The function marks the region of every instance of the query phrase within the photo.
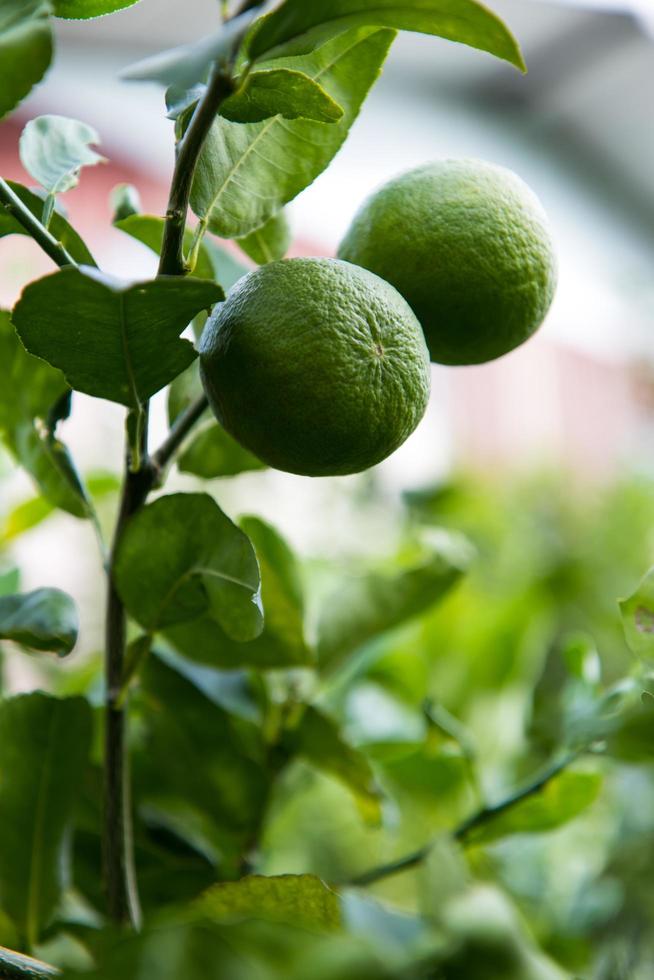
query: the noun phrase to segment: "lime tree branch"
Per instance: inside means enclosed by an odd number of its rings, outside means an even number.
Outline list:
[[[133,857],[132,823],[127,745],[127,706],[122,694],[126,645],[126,612],[114,583],[114,569],[117,550],[128,522],[141,508],[156,485],[163,467],[206,406],[180,420],[154,460],[149,457],[147,443],[149,406],[143,407],[140,429],[141,441],[139,465],[135,467],[127,438],[124,482],[109,562],[106,615],[106,653],[105,798],[103,846],[109,917],[116,923],[129,923],[137,930],[140,924],[140,913]],[[159,269],[161,275],[184,276],[188,271],[182,252],[192,181],[203,144],[222,101],[232,91],[229,79],[214,65],[206,92],[198,104],[185,134],[178,147],[167,211]]]
[[[585,749],[566,756],[555,763],[537,778],[522,789],[509,796],[498,804],[483,807],[472,815],[451,831],[451,837],[457,842],[465,844],[473,833],[525,800],[541,792],[558,776],[583,754]],[[431,841],[422,847],[395,861],[374,868],[348,881],[349,885],[364,887],[418,866],[426,860],[433,846]]]
[[[151,463],[154,469],[155,477],[159,481],[165,469],[194,427],[204,414],[208,407],[208,401],[205,395],[201,395],[182,412],[175,421],[166,438],[159,448],[151,457]]]
[[[60,975],[60,971],[49,965],[0,946],[0,980],[49,980]]]
[[[167,209],[165,229],[158,274],[167,275],[184,275],[188,272],[183,253],[183,242],[192,184],[199,155],[221,103],[232,91],[232,80],[215,65],[211,73],[207,90],[197,106],[187,130],[178,147],[176,162]]]
[[[75,266],[76,262],[64,247],[32,213],[19,198],[4,179],[0,178],[0,202],[9,213],[15,218],[28,234],[59,267]]]

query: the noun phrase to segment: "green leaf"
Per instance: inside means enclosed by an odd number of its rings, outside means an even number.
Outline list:
[[[263,226],[244,238],[238,240],[239,247],[254,261],[259,265],[263,265],[284,258],[291,244],[292,236],[290,227],[284,211],[280,211]]]
[[[242,447],[213,420],[198,433],[179,459],[178,466],[181,472],[189,473],[204,479],[210,479],[235,476],[241,473],[265,469],[266,465]]]
[[[312,655],[305,642],[303,625],[304,603],[299,569],[295,557],[282,537],[269,525],[257,518],[249,517],[241,520],[241,526],[254,545],[261,571],[262,599],[265,619],[263,632],[258,638],[246,643],[234,643],[208,615],[194,621],[181,623],[166,630],[166,637],[182,655],[198,662],[229,669],[248,666],[264,669],[307,666],[312,662]]]
[[[649,570],[631,596],[619,602],[620,609],[626,640],[630,650],[635,656],[650,660],[654,659],[654,568]]]
[[[276,68],[272,67],[248,73],[241,87],[223,102],[219,111],[221,116],[233,122],[242,123],[256,123],[277,115],[290,120],[302,118],[324,123],[335,123],[343,117],[345,111],[317,82],[302,72],[288,68]]]
[[[57,699],[40,692],[10,699],[0,705],[0,838],[2,842],[2,860],[0,864],[0,891],[3,909],[12,919],[29,946],[33,946],[54,912],[67,876],[70,849],[66,846],[70,833],[74,807],[89,749],[91,734],[91,712],[88,703],[81,698]]]
[[[56,16],[69,19],[86,19],[106,15],[124,9],[133,5],[140,0],[54,0],[54,12]]]
[[[13,313],[13,321],[26,349],[62,370],[71,386],[77,390],[137,409],[148,399],[184,370],[197,357],[193,345],[178,337],[196,314],[223,298],[222,290],[216,285],[198,280],[164,277],[130,286],[89,269],[67,268],[27,286]]]
[[[197,903],[197,910],[209,919],[228,922],[254,918],[320,932],[335,932],[341,928],[342,920],[339,896],[315,875],[306,874],[264,877],[259,875],[252,875],[235,882],[220,883],[208,890]]]
[[[67,594],[57,589],[43,588],[26,594],[0,597],[0,639],[7,639],[30,649],[65,656],[72,651],[77,641],[79,629],[79,621],[75,603]]]
[[[201,494],[175,494],[161,498],[141,510],[129,524],[118,549],[115,570],[116,586],[128,610],[145,630],[152,632],[208,613],[232,639],[243,642],[253,639],[262,632],[263,620],[259,598],[260,580],[259,569],[253,548],[245,534],[230,521],[211,497]]]
[[[375,784],[372,769],[365,755],[347,743],[338,728],[336,722],[313,706],[309,706],[303,713],[298,726],[289,732],[289,739],[295,753],[302,756],[317,768],[330,774],[339,780],[353,792],[362,804],[365,812],[369,819],[378,821],[381,815],[380,802],[380,793]]]
[[[343,585],[325,603],[321,612],[318,627],[318,642],[319,658],[324,666],[333,667],[369,640],[426,611],[445,596],[459,581],[469,565],[471,552],[468,542],[458,536],[448,535],[436,541],[430,553],[419,564],[401,571],[389,573],[372,573]]]
[[[287,54],[305,54],[335,35],[358,27],[373,26],[430,34],[486,51],[524,70],[524,62],[517,42],[501,19],[477,0],[314,0],[310,4],[303,0],[286,0],[274,12],[254,24],[245,46],[251,59],[259,59],[265,56],[282,57]]]
[[[91,149],[91,144],[99,144],[99,136],[93,128],[79,121],[56,115],[45,115],[29,121],[23,129],[19,145],[21,162],[26,171],[51,195],[62,193],[77,186],[82,167],[104,162],[104,158]]]
[[[265,751],[259,726],[234,714],[211,698],[179,670],[153,653],[144,664],[140,678],[140,713],[142,731],[134,759],[134,785],[139,809],[161,819],[160,825],[176,826],[184,839],[204,839],[204,849],[216,863],[234,862],[234,872],[244,851],[249,847],[268,797],[271,776],[265,765]],[[229,875],[231,868],[223,866],[224,872]]]
[[[49,517],[55,511],[55,506],[52,501],[41,495],[26,500],[16,506],[8,513],[0,536],[0,540],[7,542],[19,537],[26,532],[39,525]],[[120,488],[120,482],[114,474],[97,472],[87,476],[85,481],[88,492],[92,498],[100,499],[118,492]]]
[[[68,222],[65,217],[55,210],[52,215],[49,226],[49,230],[78,264],[96,266],[95,261],[84,242]],[[23,185],[12,181],[7,181],[11,189],[35,216],[41,220],[44,207],[43,199]],[[6,208],[0,205],[0,238],[14,234],[20,234],[29,237],[28,233]]]
[[[537,794],[530,796],[491,819],[473,831],[467,839],[473,844],[487,844],[513,834],[524,833],[542,833],[556,829],[576,817],[596,800],[602,785],[602,777],[600,773],[566,770],[552,780]]]
[[[68,389],[62,374],[25,351],[12,325],[8,312],[0,311],[0,363],[3,367],[3,383],[0,392],[0,435],[11,452],[31,475],[45,497],[55,506],[63,509],[78,517],[87,517],[89,513],[84,491],[65,447],[53,437],[42,431],[43,427],[35,425],[35,420],[46,421],[52,407]]]
[[[306,120],[286,120],[279,115],[261,123],[233,123],[218,116],[213,124],[200,157],[193,184],[191,202],[194,211],[199,217],[208,219],[210,230],[222,238],[242,238],[263,225],[319,176],[342,146],[368,92],[378,76],[394,36],[393,32],[363,28],[343,34],[306,57],[286,59],[275,62],[276,67],[300,71],[318,83],[344,110],[344,116],[339,122],[328,125]]]
[[[139,241],[156,254],[160,254],[163,242],[165,223],[164,219],[156,216],[137,214],[133,214],[127,217],[114,221],[115,227]],[[214,280],[216,277],[213,263],[208,250],[203,243],[199,248],[198,258],[193,273],[195,278]],[[185,254],[189,253],[194,235],[193,229],[187,228],[184,234],[184,246]]]
[[[132,184],[122,183],[115,186],[112,190],[110,196],[110,206],[113,216],[112,221],[114,225],[134,215],[139,215],[142,209],[140,197],[137,189]]]
[[[158,53],[135,64],[122,71],[121,76],[124,80],[138,82],[154,82],[181,90],[188,90],[205,81],[213,64],[229,57],[234,46],[252,16],[252,14],[232,19],[217,31],[200,40]]]
[[[11,111],[43,77],[51,62],[53,50],[52,34],[49,20],[50,4],[47,0],[3,0],[0,10],[0,119]]]

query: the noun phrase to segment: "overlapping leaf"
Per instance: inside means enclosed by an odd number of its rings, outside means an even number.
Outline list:
[[[10,916],[23,939],[32,947],[48,922],[60,897],[67,874],[68,854],[66,843],[70,833],[74,807],[89,749],[91,733],[91,712],[88,703],[81,698],[57,699],[41,693],[35,693],[6,700],[0,706],[0,835],[2,841],[2,859],[0,863],[0,889],[3,910]]]
[[[304,120],[286,120],[279,115],[260,123],[233,123],[220,117],[214,122],[200,157],[193,186],[191,204],[198,217],[208,219],[211,230],[222,238],[244,237],[263,225],[316,178],[327,166],[343,144],[369,90],[378,76],[395,34],[391,31],[360,28],[339,36],[305,57],[287,58],[275,61],[275,67],[300,71],[317,82],[344,110],[343,119],[330,125]]]
[[[198,911],[216,921],[230,921],[254,918],[322,932],[335,932],[343,925],[339,896],[315,875],[306,874],[273,876],[251,875],[237,882],[227,882],[216,885],[204,894],[198,903]]]
[[[524,64],[517,42],[501,19],[484,5],[473,0],[311,0],[286,0],[275,11],[254,24],[246,45],[250,58],[305,54],[337,34],[362,26],[373,26],[431,34],[481,49],[507,61],[522,69]]]
[[[66,268],[27,287],[13,313],[13,322],[27,350],[61,370],[72,387],[88,394],[137,408],[184,370],[196,357],[194,346],[178,337],[196,314],[223,298],[223,292],[217,285],[199,280],[162,277],[151,281],[129,285],[111,279],[91,269]]]
[[[55,210],[52,215],[49,226],[52,235],[63,245],[66,250],[77,263],[90,266],[97,265],[85,244],[63,215]],[[39,196],[20,184],[12,181],[6,181],[16,195],[35,217],[41,219],[45,202]],[[16,234],[29,235],[25,229],[7,209],[0,204],[0,237]]]
[[[267,466],[232,438],[217,422],[211,422],[198,433],[179,458],[178,465],[181,472],[185,472],[207,480],[216,478],[231,477],[246,472],[263,470]]]
[[[124,9],[133,5],[140,0],[53,0],[55,16],[72,19],[86,19],[106,15]]]
[[[26,352],[14,330],[8,312],[0,311],[0,362],[3,366],[3,384],[0,390],[0,434],[8,448],[33,478],[46,498],[55,506],[63,509],[78,517],[88,517],[88,506],[82,486],[65,446],[36,424],[36,420],[45,420],[53,406],[68,389],[62,373]]]
[[[4,0],[0,7],[0,118],[12,110],[43,77],[51,61],[53,47],[49,15],[51,11],[49,0]]]
[[[275,215],[264,225],[247,236],[238,240],[239,247],[255,262],[260,265],[284,258],[290,246],[292,238],[290,226],[284,210]]]
[[[303,625],[303,598],[297,562],[288,545],[271,526],[257,518],[246,518],[240,523],[254,545],[261,570],[262,594],[265,621],[262,634],[251,642],[235,644],[209,616],[176,625],[166,631],[166,636],[179,652],[190,659],[217,667],[232,668],[250,666],[266,669],[305,666],[312,662],[312,655],[305,641]]]
[[[33,650],[55,653],[63,657],[72,651],[76,643],[79,630],[79,621],[76,606],[70,596],[58,589],[42,588],[29,593],[11,595],[0,597],[0,639],[7,639]]]
[[[220,108],[220,115],[233,122],[248,123],[259,122],[278,115],[291,120],[300,118],[326,123],[338,122],[344,115],[342,107],[313,79],[302,72],[288,67],[278,68],[272,66],[247,74],[241,86],[223,102]]]
[[[247,536],[230,521],[210,496],[202,494],[173,494],[159,499],[145,508],[133,518],[122,538],[115,566],[116,585],[129,611],[143,628],[151,632],[208,614],[233,640],[244,642],[257,638],[263,627],[263,617],[259,601],[260,576],[256,556]]]

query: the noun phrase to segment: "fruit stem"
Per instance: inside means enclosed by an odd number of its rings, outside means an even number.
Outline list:
[[[15,218],[28,234],[59,267],[76,266],[76,262],[64,247],[32,213],[14,192],[6,181],[0,177],[0,202],[9,213]]]
[[[166,467],[191,431],[207,410],[209,405],[206,395],[203,394],[190,404],[187,409],[180,414],[172,426],[167,437],[156,452],[151,456],[151,462],[156,474],[155,480],[159,483]]]

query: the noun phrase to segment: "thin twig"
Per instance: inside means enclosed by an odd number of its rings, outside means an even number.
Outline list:
[[[582,750],[567,756],[553,765],[540,776],[521,790],[511,795],[496,805],[483,807],[451,831],[451,837],[460,843],[465,843],[473,832],[495,819],[518,804],[544,790],[550,782],[571,765],[586,750]],[[427,858],[434,845],[431,841],[420,848],[403,857],[372,869],[350,880],[347,884],[362,887],[375,883],[383,879],[414,868],[421,864]]]
[[[49,980],[60,975],[60,971],[48,964],[0,946],[0,980]]]
[[[0,177],[0,202],[49,257],[61,268],[68,266],[77,266],[76,262],[63,246],[48,230],[20,199],[5,180]]]
[[[182,412],[175,421],[166,438],[157,451],[152,455],[151,460],[155,472],[160,475],[182,444],[193,428],[201,418],[209,406],[206,395],[201,395]]]

